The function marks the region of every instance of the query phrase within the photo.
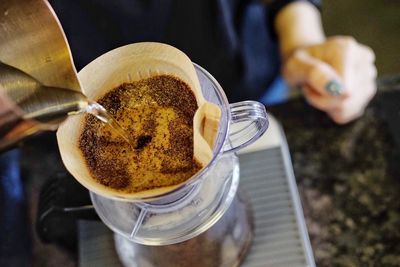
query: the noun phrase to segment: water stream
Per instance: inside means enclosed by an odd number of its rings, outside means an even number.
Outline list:
[[[132,148],[135,148],[136,144],[136,140],[133,140],[129,135],[126,130],[124,130],[118,122],[109,114],[105,108],[98,103],[96,102],[90,101],[92,102],[89,102],[87,107],[85,111],[90,114],[91,114],[103,122],[107,124],[112,127],[113,130],[119,135],[127,142],[129,143]]]

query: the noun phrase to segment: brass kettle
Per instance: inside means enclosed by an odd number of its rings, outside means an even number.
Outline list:
[[[0,5],[0,151],[14,144],[20,140],[44,130],[55,130],[58,126],[69,113],[79,111],[85,108],[87,104],[86,98],[81,92],[78,77],[72,59],[70,50],[62,28],[54,12],[46,0],[1,0]]]

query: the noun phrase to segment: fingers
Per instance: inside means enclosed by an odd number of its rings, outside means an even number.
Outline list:
[[[353,113],[346,110],[333,112],[328,112],[328,114],[333,121],[338,124],[345,124],[350,122],[358,118],[364,113],[364,109],[354,112]]]
[[[371,48],[362,44],[358,43],[357,43],[359,47],[359,54],[362,61],[365,61],[370,63],[374,63],[375,61],[375,54]]]
[[[354,72],[354,76],[358,77],[352,85],[353,88],[352,93],[353,97],[358,97],[362,99],[365,99],[365,102],[369,102],[373,97],[375,94],[377,89],[376,86],[376,78],[377,72],[375,66],[372,65],[367,67],[361,68],[359,70]]]
[[[316,108],[320,110],[325,111],[327,112],[332,111],[337,108],[340,104],[342,100],[340,98],[334,97],[327,97],[317,93],[316,91],[309,87],[310,86],[305,85],[302,89],[304,95],[309,103]]]
[[[304,50],[298,50],[288,60],[285,65],[283,72],[287,80],[292,84],[307,86],[309,88],[313,90],[318,94],[324,96],[338,96],[344,93],[344,88],[340,77],[336,71],[328,64],[312,56]]]
[[[323,55],[320,59],[326,62],[336,70],[342,79],[345,88],[351,90],[355,82],[354,80],[359,77],[355,72],[363,73],[363,78],[374,80],[376,79],[377,73],[374,63],[375,59],[375,55],[372,49],[364,45],[357,42],[353,37],[345,36],[336,36],[328,39],[326,43],[317,46],[312,49],[312,55],[315,56],[318,54],[315,50],[323,50]]]
[[[285,78],[292,84],[301,85],[305,96],[311,105],[325,112],[337,123],[341,124],[346,123],[358,117],[363,113],[365,108],[376,92],[376,81],[377,71],[374,64],[375,58],[374,52],[367,46],[357,43],[354,38],[339,36],[327,39],[324,43],[297,50],[285,63],[283,71]]]
[[[371,81],[375,81],[377,77],[377,70],[375,66],[373,65],[369,65],[361,64],[363,65],[359,67],[359,72],[364,74],[365,75],[364,79],[367,79]]]
[[[350,97],[347,98],[340,101],[335,107],[331,109],[326,111],[329,116],[338,124],[344,124],[349,122],[361,116],[370,100],[372,99],[375,94],[376,90],[376,86],[374,84],[370,84],[366,83],[365,85],[359,88],[360,90]]]
[[[341,124],[347,123],[359,117],[363,112],[366,106],[376,93],[376,85],[367,82],[360,86],[360,90],[356,91],[353,95],[344,98],[326,97],[316,93],[315,91],[307,86],[303,87],[303,93],[309,103],[316,108],[326,112],[336,123]]]

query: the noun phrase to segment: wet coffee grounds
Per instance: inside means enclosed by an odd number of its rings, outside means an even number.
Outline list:
[[[179,184],[185,181],[195,174],[202,166],[193,158],[193,118],[197,108],[197,104],[194,94],[186,83],[171,75],[161,75],[131,83],[125,83],[113,89],[97,101],[114,117],[135,143],[130,145],[107,125],[90,115],[86,116],[83,130],[79,140],[79,145],[91,174],[95,180],[111,189],[131,193]]]

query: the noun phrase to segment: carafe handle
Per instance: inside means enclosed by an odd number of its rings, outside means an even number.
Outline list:
[[[229,153],[234,152],[243,148],[253,143],[257,140],[264,134],[267,129],[269,125],[268,116],[264,105],[256,101],[244,101],[230,104],[231,119],[230,124],[229,134],[224,149],[224,153]]]

